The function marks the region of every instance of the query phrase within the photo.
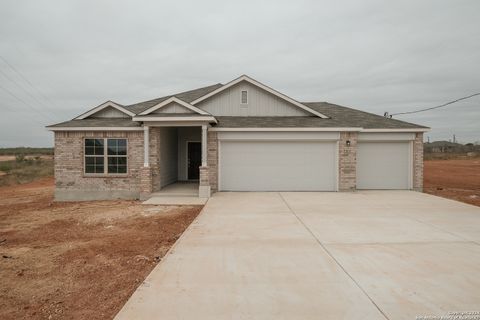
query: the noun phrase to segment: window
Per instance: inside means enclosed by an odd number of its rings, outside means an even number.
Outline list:
[[[248,104],[248,92],[246,90],[242,90],[241,93],[241,104]]]
[[[85,174],[127,174],[127,139],[84,139],[85,153]]]

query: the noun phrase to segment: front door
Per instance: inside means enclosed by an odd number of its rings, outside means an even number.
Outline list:
[[[199,168],[201,164],[201,143],[199,142],[188,142],[187,145],[187,156],[188,176],[188,180],[199,180]]]

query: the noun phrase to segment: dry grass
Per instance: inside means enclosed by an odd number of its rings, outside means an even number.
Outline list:
[[[17,160],[0,161],[0,186],[6,186],[31,182],[41,178],[53,176],[53,160],[40,157],[35,157],[33,158],[17,158]]]

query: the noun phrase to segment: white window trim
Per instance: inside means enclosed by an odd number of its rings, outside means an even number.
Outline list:
[[[128,138],[120,137],[111,137],[107,138],[97,137],[84,137],[83,140],[83,173],[84,177],[124,177],[129,175],[129,154],[128,147],[129,141],[128,143]],[[85,155],[85,139],[100,139],[104,141],[103,149],[104,149],[103,153],[104,165],[104,173],[87,173],[86,170],[86,160],[85,162],[86,157],[100,157],[100,155]],[[126,140],[126,156],[108,156],[108,139],[122,139]],[[126,173],[108,173],[108,157],[127,157],[127,164]]]
[[[73,119],[78,120],[84,119],[108,107],[112,107],[130,116],[132,118],[135,114],[126,109],[120,105],[110,100],[82,114],[75,118]]]
[[[240,104],[244,106],[244,105],[248,105],[248,90],[241,90],[240,99]],[[246,94],[246,101],[244,104],[243,99],[243,92],[247,93]]]

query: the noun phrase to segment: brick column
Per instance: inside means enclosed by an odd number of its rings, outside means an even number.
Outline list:
[[[209,180],[209,168],[205,166],[200,166],[202,167],[199,167],[200,174],[199,193],[199,197],[206,198],[210,197],[211,193],[211,188]]]
[[[218,145],[217,132],[208,131],[207,138],[207,157],[208,175],[208,179],[212,193],[218,191]]]
[[[418,191],[423,191],[423,157],[424,153],[423,146],[423,133],[415,133],[415,139],[413,142],[413,190]]]
[[[339,185],[338,187],[339,191],[354,191],[356,188],[356,162],[357,148],[358,132],[340,132],[339,149]]]
[[[152,192],[153,187],[152,182],[152,172],[150,167],[142,167],[140,170],[140,200],[144,200],[148,198]]]

